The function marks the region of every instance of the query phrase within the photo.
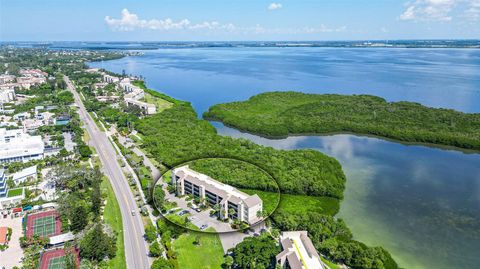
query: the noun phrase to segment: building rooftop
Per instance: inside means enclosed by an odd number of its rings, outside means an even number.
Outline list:
[[[34,166],[28,167],[20,171],[13,174],[12,179],[15,181],[21,178],[29,176],[37,173],[37,167],[36,165]]]
[[[2,245],[8,243],[7,239],[8,229],[7,227],[0,227],[0,245]]]
[[[277,255],[277,261],[285,257],[289,264],[292,269],[302,269],[313,268],[324,269],[325,267],[321,260],[319,255],[315,248],[306,231],[291,231],[287,232],[283,232],[280,237],[280,242],[282,246],[283,251]]]
[[[44,154],[44,144],[41,136],[31,136],[23,131],[22,129],[16,129],[8,130],[4,128],[0,128],[0,159],[18,157],[29,155]]]
[[[69,232],[67,233],[66,233],[50,237],[49,240],[49,244],[52,245],[56,245],[64,243],[68,241],[70,241],[74,240],[75,237],[73,233]]]
[[[240,191],[232,186],[222,183],[204,174],[195,171],[191,169],[187,165],[174,169],[177,170],[182,170],[183,174],[187,175],[187,180],[196,180],[194,181],[200,183],[206,187],[206,189],[210,191],[215,191],[215,194],[224,194],[219,196],[224,196],[228,194],[236,197],[242,200],[245,200],[251,196]],[[209,188],[208,187],[212,187],[212,190]]]

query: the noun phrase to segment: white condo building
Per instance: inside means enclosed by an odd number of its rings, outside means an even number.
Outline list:
[[[13,86],[0,86],[0,102],[3,103],[8,103],[14,100],[15,98],[15,91]]]
[[[144,99],[145,95],[144,90],[139,87],[132,84],[130,79],[128,78],[124,78],[124,79],[120,81],[119,85],[122,90],[126,93],[124,96],[125,103],[129,106],[132,105],[140,107],[144,112],[144,113],[148,115],[157,113],[156,112],[156,107],[154,104],[150,104],[139,100]]]
[[[193,195],[193,197],[203,199],[211,206],[219,204],[223,210],[224,214],[228,214],[229,218],[242,221],[252,225],[262,220],[261,213],[263,209],[262,201],[258,195],[249,195],[229,185],[217,181],[206,175],[197,172],[191,169],[187,165],[172,170],[172,182],[176,187],[177,195]]]
[[[44,155],[44,144],[42,140],[41,136],[32,136],[20,129],[8,130],[4,128],[0,128],[0,163],[19,161],[25,162],[33,160],[43,159]]]
[[[109,75],[108,74],[104,74],[103,77],[103,81],[107,83],[117,83],[121,80],[118,77]]]
[[[302,269],[323,269],[327,268],[322,261],[311,240],[308,236],[307,231],[289,231],[287,232],[283,232],[280,237],[280,243],[282,247],[283,251],[276,256],[277,264],[281,266],[281,268]]]

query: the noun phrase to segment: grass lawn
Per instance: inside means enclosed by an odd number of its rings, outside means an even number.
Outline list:
[[[211,234],[190,232],[187,234],[181,235],[178,239],[173,242],[173,250],[177,253],[177,257],[179,268],[186,269],[213,269],[222,268],[221,266],[223,262],[223,249],[218,234]],[[200,244],[195,246],[194,242],[197,235],[200,239]],[[215,232],[212,228],[211,232]]]
[[[132,162],[137,164],[143,161],[143,158],[142,158],[136,154],[132,152],[128,155],[130,155],[130,158]]]
[[[339,200],[335,198],[330,197],[318,196],[296,195],[286,194],[282,194],[280,204],[278,210],[285,212],[300,212],[304,213],[311,212],[316,212],[328,215],[335,215],[339,210]]]
[[[122,219],[120,209],[114,193],[112,188],[107,178],[104,178],[101,185],[102,192],[106,197],[107,204],[106,204],[103,215],[106,223],[111,226],[113,230],[117,232],[117,250],[115,258],[114,258],[108,262],[108,267],[115,269],[126,269],[126,265],[124,245],[123,228]]]
[[[295,212],[307,213],[305,212],[316,212],[328,215],[334,215],[338,213],[339,207],[339,200],[335,198],[327,197],[311,196],[303,195],[281,194],[280,205],[279,203],[277,210],[279,211],[296,213]],[[256,190],[240,189],[244,192],[248,194],[258,194],[264,203],[264,207],[267,212],[271,212],[271,210],[274,210],[277,203],[278,195],[275,193]]]
[[[96,115],[93,114],[93,112],[88,112],[89,114],[92,118],[100,131],[104,132],[106,131],[103,127],[99,122],[98,118],[94,116]]]
[[[7,197],[13,197],[22,195],[23,191],[23,188],[19,188],[15,189],[12,189],[8,191]]]
[[[163,175],[162,180],[163,182],[167,183],[167,184],[171,182],[172,171],[170,170],[169,170]]]
[[[177,215],[176,213],[172,213],[165,216],[165,218],[174,223],[177,224],[182,227],[185,227],[192,230],[199,230],[199,228],[190,222],[186,223],[185,222],[185,218],[192,216],[190,215],[192,214],[188,213],[182,216]]]
[[[154,96],[147,92],[145,92],[145,97],[144,95],[143,101],[150,104],[154,104],[156,106],[157,112],[158,113],[166,109],[171,107],[173,104],[161,98],[157,97]]]
[[[91,139],[90,138],[88,131],[84,130],[83,135],[83,140],[85,143],[89,143],[87,142]]]

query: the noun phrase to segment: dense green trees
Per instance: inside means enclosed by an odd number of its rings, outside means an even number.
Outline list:
[[[72,213],[71,216],[71,220],[70,229],[74,232],[79,232],[83,230],[86,226],[88,223],[88,217],[87,212],[84,206],[82,205],[78,205],[78,206],[74,208]]]
[[[270,92],[257,95],[244,102],[235,102],[213,106],[204,114],[205,118],[221,121],[228,125],[244,130],[260,134],[265,136],[284,137],[291,134],[321,134],[335,132],[350,132],[375,135],[409,142],[430,143],[454,146],[469,149],[480,149],[480,114],[467,114],[448,109],[439,109],[426,107],[417,103],[407,102],[387,102],[379,97],[367,95],[307,94],[295,92]]]
[[[259,237],[248,237],[238,244],[232,249],[230,251],[233,258],[233,263],[234,267],[243,269],[258,268],[268,269],[269,268],[275,268],[276,262],[275,257],[281,250],[274,239],[266,235],[263,235]]]
[[[157,232],[154,226],[150,224],[145,227],[145,240],[150,243],[156,240],[157,238]]]
[[[93,261],[98,262],[102,261],[105,257],[112,258],[116,255],[116,240],[115,236],[108,235],[105,231],[102,224],[95,224],[91,229],[87,231],[85,235],[80,242],[80,256]]]
[[[173,269],[174,267],[172,263],[168,260],[162,259],[164,258],[158,258],[152,263],[151,268],[152,269]]]
[[[196,171],[206,174],[224,183],[240,188],[244,188],[275,192],[279,191],[276,181],[263,171],[256,166],[249,163],[231,159],[226,159],[216,158],[214,159],[201,159],[188,163],[189,166]]]
[[[100,182],[103,176],[98,168],[93,169],[71,164],[65,164],[54,167],[46,176],[46,180],[52,180],[56,186],[59,197],[57,200],[58,208],[62,221],[62,230],[66,232],[68,229],[80,235],[80,241],[81,257],[97,263],[101,261],[107,256],[111,258],[116,254],[116,235],[112,232],[108,226],[101,222],[99,217],[103,200],[101,195]]]
[[[90,157],[93,152],[92,151],[88,145],[83,144],[78,147],[79,153],[83,159],[84,157],[85,159]]]
[[[161,255],[161,251],[162,251],[160,246],[158,242],[153,242],[149,247],[149,255],[153,257],[159,257]]]
[[[174,166],[197,158],[220,157],[229,157],[250,162],[264,169],[277,179],[282,192],[287,193],[326,196],[341,198],[343,193],[345,177],[338,161],[315,150],[276,150],[272,148],[260,146],[244,139],[235,139],[217,135],[215,129],[206,121],[197,119],[197,115],[189,104],[183,104],[174,106],[160,113],[146,117],[137,122],[136,128],[143,136],[143,147],[159,161],[169,166]]]

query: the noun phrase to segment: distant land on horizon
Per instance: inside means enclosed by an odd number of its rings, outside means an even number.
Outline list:
[[[371,47],[380,48],[480,48],[480,39],[458,39],[454,40],[450,39],[436,40],[372,40],[338,41],[161,41],[157,42],[147,41],[67,41],[47,41],[43,42],[37,41],[2,41],[0,44],[5,45],[11,45],[19,47],[31,47],[57,49],[85,49],[100,50],[105,49],[128,50],[145,50],[163,48],[185,48],[220,47],[326,47],[349,48],[367,48]]]

